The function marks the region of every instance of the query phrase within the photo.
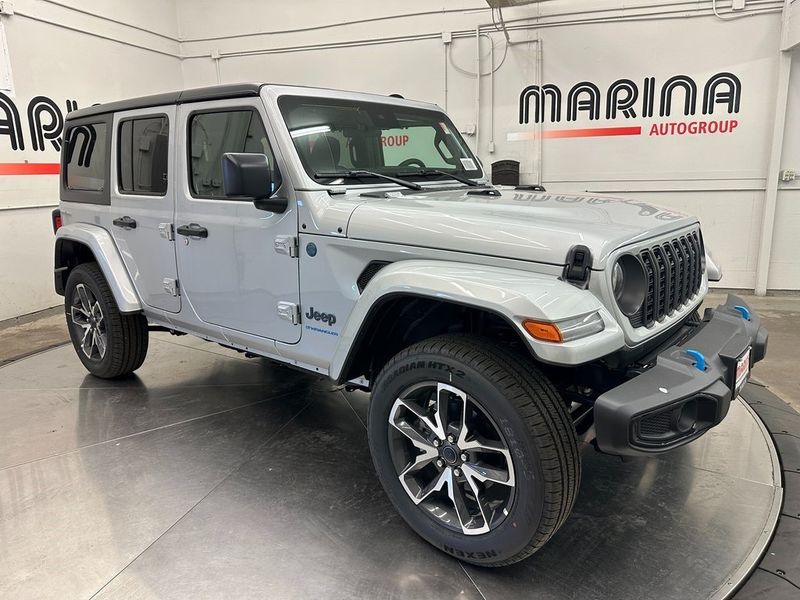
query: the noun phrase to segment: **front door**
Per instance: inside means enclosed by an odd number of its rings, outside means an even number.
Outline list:
[[[290,198],[287,210],[281,214],[257,210],[250,200],[225,198],[222,181],[222,155],[228,152],[265,153],[273,170],[281,171],[284,161],[273,150],[262,105],[258,99],[243,99],[179,105],[180,132],[186,138],[180,146],[186,149],[180,168],[180,181],[176,209],[176,243],[181,290],[197,316],[207,323],[269,339],[292,343],[300,340],[300,327],[280,315],[277,310],[279,302],[299,305],[299,283],[298,258],[275,251],[275,238],[297,235],[297,211],[289,181],[283,181],[275,194]]]
[[[171,106],[116,113],[114,117],[112,143],[114,159],[111,167],[109,228],[139,295],[143,302],[150,307],[176,313],[181,309],[181,300],[176,288],[177,274],[175,247],[171,232],[175,206],[175,157],[176,107]]]

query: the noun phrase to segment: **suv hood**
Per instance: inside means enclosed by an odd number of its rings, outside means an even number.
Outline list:
[[[349,220],[347,234],[349,238],[479,254],[552,264],[564,265],[569,248],[579,244],[589,247],[593,256],[593,268],[602,269],[609,253],[622,246],[695,224],[697,220],[684,214],[635,200],[607,196],[562,194],[499,189],[500,196],[478,194],[479,190],[461,187],[457,189],[429,190],[422,192],[388,192],[381,197],[373,192],[369,197],[348,194],[348,201],[359,201]]]

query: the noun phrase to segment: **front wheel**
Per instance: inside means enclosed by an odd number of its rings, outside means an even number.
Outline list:
[[[65,311],[70,337],[78,357],[89,372],[100,378],[112,378],[131,373],[140,367],[144,360],[148,349],[148,328],[146,318],[140,314],[121,314],[103,274],[96,263],[84,263],[74,268],[70,274],[65,289]]]
[[[407,523],[427,541],[448,553],[473,564],[495,566],[511,564],[530,556],[552,537],[570,513],[576,497],[580,475],[580,460],[575,432],[566,406],[548,380],[531,363],[491,343],[465,336],[444,336],[421,342],[399,353],[384,367],[376,379],[369,411],[370,446],[376,468],[387,494]]]

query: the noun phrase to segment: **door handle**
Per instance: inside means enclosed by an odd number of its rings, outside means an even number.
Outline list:
[[[124,217],[117,218],[112,221],[113,225],[125,229],[134,229],[138,226],[135,220],[129,216],[122,216]]]
[[[177,227],[176,233],[183,236],[195,238],[208,238],[208,231],[206,228],[199,225],[195,223],[190,223],[190,224]]]

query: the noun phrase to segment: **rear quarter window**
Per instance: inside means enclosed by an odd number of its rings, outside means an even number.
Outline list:
[[[107,123],[86,123],[71,127],[67,130],[64,162],[66,187],[71,190],[96,192],[106,190],[108,185],[107,158]]]

